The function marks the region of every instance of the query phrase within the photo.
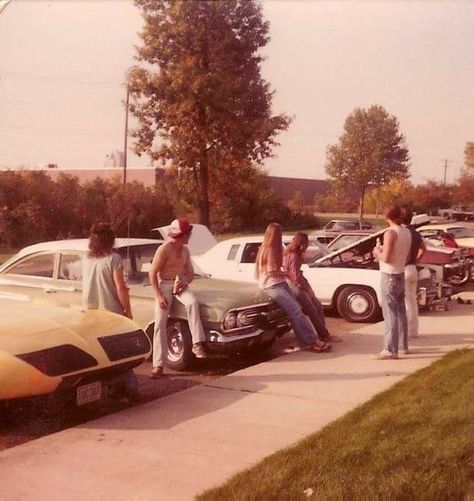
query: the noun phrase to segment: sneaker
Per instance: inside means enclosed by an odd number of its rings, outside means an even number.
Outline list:
[[[158,379],[162,377],[163,375],[163,368],[161,367],[153,367],[152,371],[149,377],[153,379]]]
[[[206,356],[206,352],[204,348],[203,343],[197,343],[193,345],[192,350],[193,353],[196,358],[205,358]]]
[[[397,359],[399,355],[391,353],[389,350],[383,349],[382,351],[372,357],[375,359],[382,360],[393,359]]]

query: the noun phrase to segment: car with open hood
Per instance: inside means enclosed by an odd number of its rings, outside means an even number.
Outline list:
[[[431,239],[424,238],[426,249],[423,255],[417,262],[417,266],[433,269],[436,273],[436,277],[439,282],[445,282],[455,286],[461,286],[467,283],[471,278],[472,262],[467,249],[455,248],[447,247],[443,245],[434,245]],[[333,252],[352,243],[359,241],[370,233],[360,231],[358,232],[354,231],[352,232],[342,233],[327,245],[329,251]]]
[[[371,322],[380,319],[380,303],[381,299],[379,265],[373,253],[377,238],[383,239],[386,228],[351,242],[332,252],[328,251],[317,259],[306,258],[302,270],[322,304],[333,308],[345,319],[352,322]],[[263,240],[263,235],[240,237],[222,241],[205,253],[195,258],[202,270],[215,278],[240,280],[248,282],[255,282],[255,263],[258,250]],[[430,306],[450,294],[451,288],[438,283],[435,271],[424,267],[420,267],[419,274],[418,304],[422,307]],[[283,244],[289,243],[284,237]]]
[[[106,388],[123,382],[122,378],[132,369],[142,363],[151,353],[151,343],[145,333],[132,320],[120,315],[100,310],[83,311],[78,307],[67,307],[55,306],[38,298],[32,302],[28,294],[0,292],[0,401],[9,401],[21,398],[58,393],[74,392],[77,405],[82,405],[101,399]]]
[[[443,245],[440,236],[445,233],[451,234],[454,238],[457,244],[461,247],[465,247],[470,249],[474,248],[474,228],[457,223],[445,223],[441,224],[430,224],[419,227],[418,230],[422,235],[425,238],[432,241],[433,245]]]
[[[254,284],[244,284],[233,281],[211,279],[195,265],[196,276],[191,286],[199,302],[201,317],[206,334],[205,348],[210,352],[229,353],[249,349],[268,349],[276,338],[290,330],[287,315]],[[88,250],[88,239],[75,239],[40,243],[24,248],[0,267],[0,292],[26,295],[31,300],[37,300],[58,306],[82,305],[82,260]],[[151,339],[154,331],[154,311],[155,299],[148,275],[150,264],[157,248],[162,244],[162,240],[130,238],[116,238],[115,250],[122,256],[124,271],[129,288],[134,319]],[[169,318],[166,345],[167,365],[178,370],[186,368],[193,361],[192,344],[185,308],[179,301],[173,301]]]

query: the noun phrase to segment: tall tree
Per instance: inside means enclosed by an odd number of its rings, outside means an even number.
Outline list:
[[[409,154],[404,137],[399,131],[399,125],[396,117],[390,116],[382,106],[374,105],[367,109],[357,108],[347,117],[344,127],[344,131],[337,144],[328,147],[327,154],[326,173],[336,181],[348,187],[354,188],[359,192],[360,202],[359,211],[362,219],[364,211],[364,200],[367,189],[372,186],[378,187],[387,183],[395,177],[404,178],[409,178]]]
[[[139,121],[139,127],[133,132],[137,154],[147,153],[154,159],[177,168],[191,171],[197,199],[199,221],[205,224],[209,223],[209,184],[212,173],[230,161],[239,163],[252,162],[260,163],[273,152],[277,134],[288,127],[290,120],[287,115],[272,115],[271,106],[273,94],[268,83],[259,75],[262,58],[258,51],[268,43],[268,23],[263,20],[260,4],[254,0],[213,1],[161,0],[134,0],[142,11],[145,22],[137,58],[144,65],[130,69],[129,86],[132,97],[131,111]]]
[[[465,148],[464,152],[465,156],[465,165],[470,168],[474,169],[474,142],[467,142]]]

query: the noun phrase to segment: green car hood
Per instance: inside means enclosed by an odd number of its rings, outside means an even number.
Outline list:
[[[269,297],[254,284],[227,280],[214,279],[203,277],[199,277],[194,280],[191,285],[191,290],[195,294],[200,306],[201,317],[203,321],[214,322],[220,322],[227,311],[231,309],[254,305],[271,301]],[[131,285],[130,290],[131,296],[137,298],[145,298],[154,299],[153,289],[149,286],[138,285],[136,286]],[[174,301],[171,311],[171,316],[182,318],[186,318],[186,313],[183,306],[178,301]]]

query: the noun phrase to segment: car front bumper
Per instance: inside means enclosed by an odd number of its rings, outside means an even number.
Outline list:
[[[270,343],[278,337],[283,335],[291,330],[291,326],[287,323],[275,326],[270,329],[257,329],[250,333],[245,334],[225,335],[221,332],[217,330],[213,330],[209,331],[206,347],[209,351],[219,353],[228,353],[259,346],[260,345]]]

